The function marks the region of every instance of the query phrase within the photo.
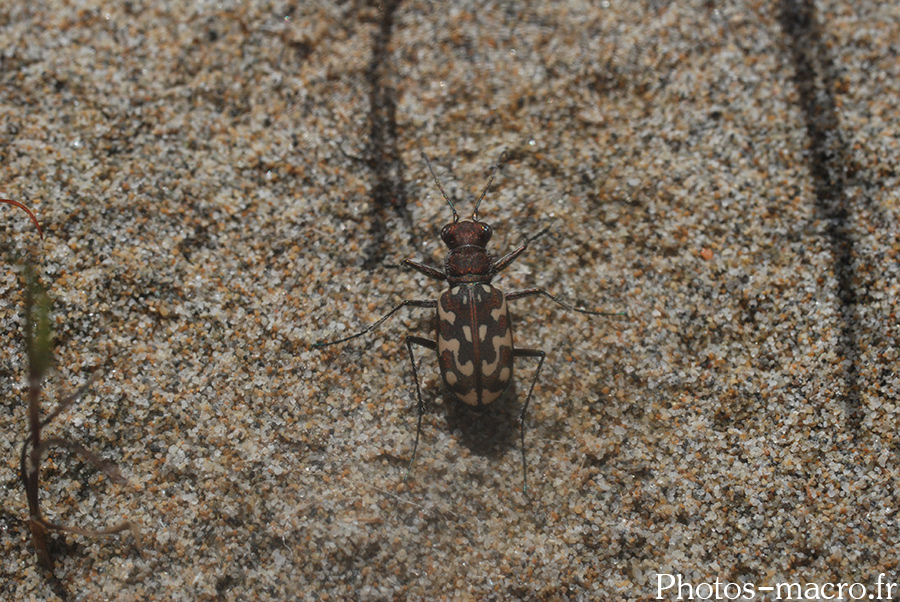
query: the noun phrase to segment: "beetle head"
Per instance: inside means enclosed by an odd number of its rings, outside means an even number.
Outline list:
[[[465,246],[472,246],[485,247],[492,236],[492,228],[488,224],[476,221],[474,218],[470,220],[455,221],[444,226],[441,232],[441,238],[450,250]]]
[[[444,190],[436,176],[428,158],[423,151],[422,155],[436,184],[453,212],[453,221],[442,228],[441,238],[450,250],[472,246],[484,248],[492,236],[492,229],[487,223],[477,221],[478,209],[493,181],[495,174],[506,154],[505,150],[500,156],[492,171],[487,184],[477,201],[474,208],[471,219],[461,221],[453,203]]]

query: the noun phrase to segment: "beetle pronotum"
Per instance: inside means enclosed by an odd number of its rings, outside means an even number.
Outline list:
[[[423,157],[439,190],[453,212],[453,221],[442,228],[441,237],[448,248],[443,270],[405,258],[403,265],[436,280],[448,282],[449,288],[436,300],[405,300],[381,318],[360,332],[336,340],[316,342],[314,346],[319,348],[346,342],[372,331],[401,309],[409,307],[437,309],[436,340],[412,335],[405,337],[416,387],[418,416],[416,436],[407,474],[413,465],[420,437],[424,405],[413,349],[415,345],[437,352],[441,377],[446,390],[457,400],[474,410],[482,410],[497,402],[509,388],[513,380],[513,363],[515,358],[537,358],[538,362],[519,419],[524,491],[527,491],[527,467],[524,441],[526,413],[546,355],[541,349],[522,349],[514,347],[511,320],[506,302],[542,294],[568,310],[594,315],[623,315],[624,311],[616,313],[593,311],[573,306],[540,288],[532,288],[506,293],[491,284],[492,279],[516,260],[533,241],[547,232],[549,227],[528,238],[521,246],[495,261],[485,249],[492,235],[491,226],[478,220],[478,210],[505,156],[505,151],[498,159],[469,219],[460,219],[454,204],[442,187],[424,151]]]

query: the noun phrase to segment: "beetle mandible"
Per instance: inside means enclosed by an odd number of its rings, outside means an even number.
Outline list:
[[[523,491],[527,493],[527,468],[524,439],[526,413],[546,355],[543,350],[516,348],[513,341],[512,325],[507,302],[541,294],[568,310],[593,315],[623,315],[624,312],[599,312],[573,306],[540,288],[531,288],[505,293],[491,284],[492,279],[516,260],[533,241],[546,233],[549,227],[526,239],[524,244],[496,260],[485,250],[493,232],[489,224],[478,220],[478,210],[506,154],[504,150],[493,168],[487,184],[476,203],[470,219],[460,219],[454,204],[441,185],[426,154],[421,153],[441,194],[452,210],[454,220],[442,228],[441,237],[448,249],[443,270],[405,258],[403,265],[449,285],[438,300],[405,300],[362,331],[333,341],[321,341],[314,344],[317,348],[344,343],[372,331],[404,307],[437,309],[436,340],[410,335],[405,338],[416,387],[418,417],[415,442],[407,471],[407,478],[414,461],[420,437],[424,406],[413,349],[414,345],[437,352],[441,377],[446,390],[457,400],[476,411],[490,407],[508,390],[513,380],[514,358],[536,358],[538,362],[519,419],[523,480]]]

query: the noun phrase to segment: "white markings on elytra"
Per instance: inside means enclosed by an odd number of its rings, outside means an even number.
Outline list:
[[[483,390],[482,401],[482,405],[487,405],[493,402],[501,396],[505,389],[500,391],[496,392],[488,390]]]
[[[494,352],[494,362],[482,361],[482,371],[485,376],[491,376],[496,372],[501,359],[501,352],[504,347],[512,348],[512,338],[510,329],[506,328],[499,335],[492,337],[490,344]],[[495,324],[500,322],[501,318],[507,315],[506,302],[505,296],[500,294],[500,306],[491,310],[491,317]],[[481,337],[481,341],[486,343],[487,333],[487,326],[482,324]],[[501,369],[500,378],[501,382],[508,382],[508,376],[503,378],[503,372]],[[490,289],[483,285],[483,288],[489,291]],[[508,368],[504,367],[507,373],[509,372]]]
[[[472,406],[479,406],[477,391],[473,390],[463,395],[458,395],[461,400],[466,404]]]
[[[445,310],[439,302],[438,307],[438,313],[441,320],[445,321],[452,326],[455,323],[457,315],[454,312]]]
[[[508,331],[505,336],[496,336],[492,338],[492,344],[495,354],[495,361],[490,363],[486,361],[482,361],[482,373],[486,376],[491,376],[496,371],[501,359],[501,351],[504,346],[511,347],[511,338]]]
[[[501,295],[501,302],[499,306],[491,310],[491,317],[495,322],[499,322],[504,316],[508,315],[506,300],[505,295]]]
[[[472,376],[474,373],[474,364],[471,360],[464,363],[461,362],[460,357],[460,342],[454,339],[448,340],[442,337],[438,337],[438,347],[439,353],[443,353],[445,351],[450,351],[454,356],[454,361],[453,365],[457,367],[459,372],[464,376]]]

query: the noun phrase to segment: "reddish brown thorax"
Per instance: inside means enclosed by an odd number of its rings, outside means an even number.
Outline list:
[[[445,263],[445,273],[450,284],[481,282],[487,283],[491,281],[493,262],[491,257],[486,251],[486,246],[492,235],[492,228],[486,223],[478,222],[473,219],[458,221],[448,224],[442,228],[441,237],[449,250]]]

